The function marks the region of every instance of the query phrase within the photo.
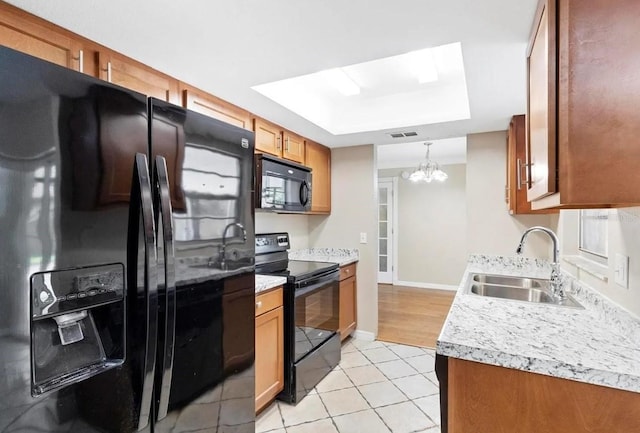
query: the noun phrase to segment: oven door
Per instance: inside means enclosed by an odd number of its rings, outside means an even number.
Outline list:
[[[294,352],[293,363],[297,362],[316,348],[320,346],[337,332],[339,324],[339,270],[334,270],[324,275],[300,282],[295,285],[294,298]]]

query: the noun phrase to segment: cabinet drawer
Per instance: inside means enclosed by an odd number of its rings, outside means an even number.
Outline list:
[[[347,265],[340,268],[340,279],[341,281],[345,279],[356,275],[356,263],[352,263],[352,264]]]
[[[260,315],[283,305],[283,290],[281,286],[265,293],[261,293],[256,296],[255,317]]]

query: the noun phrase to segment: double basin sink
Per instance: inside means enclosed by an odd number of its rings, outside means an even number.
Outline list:
[[[471,274],[466,292],[475,295],[519,301],[576,308],[583,308],[575,299],[568,295],[561,299],[556,298],[551,292],[549,285],[549,280],[508,276],[485,274]]]

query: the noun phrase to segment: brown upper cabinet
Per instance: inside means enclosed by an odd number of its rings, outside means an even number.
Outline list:
[[[526,194],[526,182],[522,182],[522,171],[526,166],[526,149],[525,126],[525,115],[514,115],[511,120],[508,131],[507,142],[507,181],[505,190],[508,210],[511,215],[517,214],[528,213],[531,209],[530,203],[528,202]]]
[[[254,120],[255,144],[256,152],[262,152],[303,164],[305,163],[305,146],[303,138],[272,123],[260,118],[255,117]]]
[[[324,213],[329,214],[331,211],[331,149],[307,139],[305,151],[305,165],[312,169],[312,178],[311,187],[312,191],[311,212],[316,213]]]
[[[82,72],[85,72],[85,62],[90,62],[91,58],[80,40],[73,38],[71,34],[43,20],[35,19],[31,15],[5,3],[0,2],[0,44],[5,46],[62,66]]]
[[[305,159],[305,140],[300,136],[292,132],[283,129],[283,148],[282,157],[286,159],[292,160],[300,163],[304,163]]]
[[[506,202],[510,215],[545,213],[556,213],[559,211],[555,209],[531,210],[531,204],[527,199],[527,183],[524,178],[526,171],[526,138],[525,115],[516,115],[511,118],[508,132],[507,143],[507,165]]]
[[[527,195],[533,209],[552,208],[582,208],[638,205],[640,201],[640,119],[637,103],[640,99],[640,57],[636,55],[638,42],[637,33],[637,20],[640,15],[640,3],[635,0],[623,0],[612,2],[601,0],[586,2],[578,0],[540,0],[533,26],[527,55],[528,87],[527,137],[528,141]]]
[[[99,69],[99,78],[104,80],[164,101],[180,104],[180,99],[178,95],[178,80],[154,70],[145,65],[107,49],[100,49],[97,54]]]
[[[185,85],[182,85],[182,105],[186,108],[225,122],[248,130],[252,130],[251,117],[250,113],[219,98]]]

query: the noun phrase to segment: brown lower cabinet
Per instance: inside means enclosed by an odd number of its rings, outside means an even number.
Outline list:
[[[284,387],[284,345],[283,341],[284,335],[283,288],[280,286],[274,289],[256,296],[255,339],[255,407],[257,413],[271,402]]]
[[[640,432],[640,393],[626,391],[533,373],[453,358],[448,358],[448,430],[443,429],[443,433],[515,433],[615,433]]]
[[[357,319],[357,291],[356,268],[356,262],[340,267],[339,310],[339,332],[342,341],[356,329]]]

